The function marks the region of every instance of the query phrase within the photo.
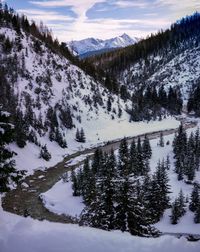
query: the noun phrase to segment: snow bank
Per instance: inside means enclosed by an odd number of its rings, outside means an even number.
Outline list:
[[[3,252],[61,252],[93,252],[91,251],[100,252],[138,252],[136,251],[144,252],[174,252],[178,251],[185,252],[197,252],[200,248],[200,242],[189,242],[184,238],[178,239],[174,237],[166,236],[155,238],[146,238],[134,237],[127,233],[115,232],[109,232],[92,228],[84,227],[80,227],[77,225],[52,223],[45,221],[41,222],[28,218],[24,218],[3,211],[0,206],[0,251]]]
[[[85,205],[81,202],[83,201],[82,197],[73,197],[72,184],[71,182],[63,183],[63,181],[61,180],[55,184],[50,190],[42,194],[41,195],[42,200],[46,208],[55,213],[59,214],[63,214],[70,215],[74,217],[79,216]]]

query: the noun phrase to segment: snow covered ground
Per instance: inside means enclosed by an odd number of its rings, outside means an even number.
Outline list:
[[[79,216],[84,207],[84,205],[82,202],[82,197],[73,197],[72,194],[73,194],[72,187],[72,183],[70,182],[65,183],[61,180],[55,184],[50,190],[45,193],[41,195],[42,200],[46,207],[46,208],[55,213],[60,214],[64,213],[64,214],[73,216],[74,217]]]
[[[189,242],[184,238],[177,239],[177,238],[170,236],[164,236],[157,238],[146,238],[134,237],[127,233],[115,232],[109,232],[92,228],[84,227],[80,227],[77,225],[52,223],[45,221],[41,222],[30,218],[26,218],[5,212],[4,212],[0,206],[0,251],[3,252],[76,252],[93,252],[91,251],[100,252],[138,252],[136,251],[145,252],[174,252],[178,251],[185,252],[198,252],[200,248],[200,242]]]
[[[179,125],[181,123],[174,118],[170,117],[161,121],[152,121],[148,123],[142,122],[128,123],[126,119],[119,121],[114,120],[106,121],[102,114],[102,120],[87,121],[87,119],[84,123],[84,128],[87,140],[85,144],[81,144],[75,141],[75,135],[76,129],[72,130],[68,133],[66,137],[68,148],[63,149],[59,147],[57,143],[51,141],[46,137],[41,138],[40,141],[43,144],[47,144],[49,150],[52,156],[51,160],[48,162],[42,159],[39,159],[39,153],[40,149],[36,145],[29,143],[23,148],[19,148],[16,144],[11,144],[10,148],[18,154],[15,158],[16,162],[16,168],[19,170],[27,170],[28,174],[32,174],[34,170],[47,168],[57,164],[59,162],[65,157],[63,156],[69,155],[77,151],[96,146],[108,141],[129,136],[136,136],[136,135],[154,131],[177,128]]]
[[[73,197],[72,194],[71,182],[63,183],[61,180],[48,191],[42,194],[43,201],[46,208],[53,212],[60,214],[68,214],[74,216],[80,214],[84,207],[81,197]],[[169,181],[171,193],[170,196],[172,202],[178,195],[181,189],[183,190],[184,196],[190,198],[190,196],[193,186],[177,180],[177,174],[174,172],[172,143],[174,138],[174,134],[164,137],[165,143],[168,141],[171,143],[169,145],[165,145],[165,147],[161,147],[157,145],[159,139],[151,140],[152,152],[152,157],[150,162],[151,172],[152,173],[155,171],[158,160],[166,159],[168,154],[170,158],[170,169],[168,173],[170,181]],[[194,214],[189,210],[187,205],[187,213],[182,217],[177,225],[172,225],[170,222],[171,209],[166,210],[163,217],[160,222],[155,225],[160,231],[164,232],[168,232],[177,233],[175,232],[185,233],[200,234],[200,224],[195,224],[193,220]],[[200,182],[200,171],[196,173],[196,181]],[[187,131],[188,135],[192,130],[191,129]]]

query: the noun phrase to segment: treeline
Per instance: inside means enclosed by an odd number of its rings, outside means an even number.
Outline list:
[[[164,31],[160,31],[155,35],[152,34],[149,38],[142,40],[136,44],[128,47],[117,50],[113,52],[108,52],[104,54],[92,57],[88,60],[93,63],[94,63],[103,69],[108,69],[111,73],[115,74],[129,68],[130,65],[142,59],[150,63],[148,60],[149,55],[155,56],[161,54],[169,57],[170,54],[174,54],[176,52],[180,52],[183,48],[187,48],[192,45],[199,46],[199,38],[200,14],[195,12],[192,16],[188,16],[175,23],[171,25],[171,28]]]
[[[86,159],[83,168],[76,172],[72,171],[73,193],[74,196],[82,196],[86,206],[80,217],[80,224],[108,230],[113,230],[117,229],[123,231],[129,231],[132,235],[145,236],[151,236],[158,235],[158,231],[153,228],[151,224],[159,221],[162,216],[165,209],[169,207],[169,199],[168,195],[169,191],[167,169],[169,169],[169,164],[167,160],[158,163],[155,173],[151,177],[149,174],[149,163],[152,153],[150,144],[147,136],[142,144],[139,137],[136,144],[134,140],[129,148],[125,138],[121,143],[119,149],[119,154],[117,160],[112,150],[110,154],[104,153],[99,149],[96,150],[92,161]]]
[[[189,137],[187,135],[185,130],[184,129],[182,123],[179,128],[178,132],[175,136],[173,143],[173,147],[175,162],[175,171],[177,174],[178,180],[183,180],[184,178],[190,183],[194,180],[196,172],[197,171],[199,170],[200,160],[200,133],[198,128],[195,133],[192,132]]]
[[[167,93],[162,85],[158,90],[154,87],[149,87],[144,91],[141,89],[135,93],[132,97],[132,108],[127,110],[127,111],[130,115],[130,121],[137,121],[146,120],[148,121],[153,119],[162,118],[162,116],[168,113],[172,115],[177,115],[181,113],[182,109],[182,105],[183,103],[181,93],[179,88],[177,87],[172,88],[170,85],[168,92],[167,90]]]

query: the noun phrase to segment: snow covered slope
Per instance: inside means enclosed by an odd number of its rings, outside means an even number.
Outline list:
[[[29,36],[25,33],[17,34],[15,30],[8,28],[0,28],[0,35],[2,39],[0,43],[0,50],[1,54],[0,61],[1,66],[4,71],[5,82],[2,93],[6,94],[0,98],[5,110],[9,111],[14,118],[14,122],[18,128],[19,142],[24,138],[25,142],[30,141],[38,146],[50,143],[56,146],[56,142],[65,149],[66,145],[64,144],[67,139],[67,145],[72,150],[75,137],[76,128],[84,128],[87,140],[91,129],[97,130],[108,126],[111,121],[116,123],[120,120],[128,122],[128,116],[125,110],[125,103],[115,95],[111,95],[109,91],[82,70],[60,55],[55,53],[44,45],[45,44],[32,36]],[[3,47],[6,39],[12,46],[10,51],[5,53]],[[101,140],[102,138],[101,134],[95,138]],[[109,110],[106,108],[109,101]],[[23,153],[21,148],[19,152]]]
[[[183,94],[185,100],[187,100],[189,91],[194,89],[194,85],[199,85],[200,73],[200,37],[199,33],[200,13],[197,12],[192,15],[185,17],[178,22],[171,25],[171,27],[165,31],[158,33],[147,38],[132,46],[107,53],[103,55],[90,58],[90,62],[99,67],[104,69],[120,81],[122,85],[126,84],[127,88],[131,93],[136,90],[140,89],[144,91],[148,87],[158,87],[162,85],[166,89],[170,86],[179,86]]]
[[[164,55],[155,57],[151,55],[148,59],[149,63],[147,66],[144,59],[134,64],[124,71],[123,72],[120,78],[122,83],[126,83],[130,90],[134,90],[134,88],[142,84],[142,79],[143,81],[145,77],[145,84],[152,86],[154,85],[159,86],[163,85],[167,88],[170,86],[180,86],[184,99],[187,100],[189,92],[193,89],[193,85],[200,79],[200,46],[194,48],[189,48],[171,58],[172,59],[167,59]]]
[[[24,138],[26,145],[21,148],[14,143],[9,146],[19,155],[15,156],[17,168],[31,171],[35,168],[43,168],[55,164],[62,159],[64,155],[74,152],[81,148],[85,148],[106,141],[126,136],[130,136],[138,133],[138,128],[143,134],[146,130],[146,123],[135,124],[129,123],[129,116],[126,112],[126,105],[119,97],[111,93],[98,82],[91,77],[64,57],[55,53],[40,41],[32,36],[29,36],[25,33],[17,34],[15,30],[8,28],[0,28],[0,36],[8,39],[13,46],[9,53],[4,53],[3,47],[3,43],[0,43],[0,51],[2,52],[0,60],[1,66],[5,66],[5,74],[7,81],[3,87],[5,88],[5,95],[2,101],[5,107],[13,116],[18,129],[16,138],[20,141]],[[174,128],[178,126],[179,122],[172,118],[165,125],[165,121],[152,123],[152,127],[148,127],[149,131],[165,128]],[[39,157],[40,150],[45,144],[52,155],[52,159],[47,162]],[[86,143],[78,143],[75,139],[76,129],[84,129],[86,137]],[[67,147],[63,144],[67,141]]]
[[[177,239],[176,237],[164,236],[157,238],[148,238],[134,237],[127,233],[117,232],[111,232],[85,227],[79,227],[78,225],[53,223],[45,221],[39,221],[31,219],[30,217],[26,218],[12,214],[3,211],[0,205],[0,230],[4,232],[0,232],[0,250],[3,252],[42,252],[46,251],[51,252],[81,252],[95,251],[98,252],[129,252],[133,251],[148,252],[174,252],[178,251],[185,252],[199,252],[200,242],[189,242],[184,238]]]
[[[108,50],[108,49],[124,47],[137,43],[140,40],[137,38],[132,38],[125,34],[121,35],[121,36],[105,40],[90,38],[85,39],[78,41],[72,41],[68,43],[68,45],[72,52],[73,51],[74,51],[79,55],[85,54],[91,52],[95,53],[94,52],[102,50]]]

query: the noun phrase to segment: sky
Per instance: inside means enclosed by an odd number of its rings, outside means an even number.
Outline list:
[[[64,42],[74,40],[78,40],[90,37],[105,39],[121,35],[125,33],[132,37],[136,37],[143,38],[152,33],[156,33],[158,30],[170,27],[170,24],[184,16],[192,14],[196,11],[200,11],[200,0],[57,0],[6,0],[7,4],[15,9],[17,12],[25,14],[30,20],[34,20],[38,23],[41,21],[48,26],[52,30],[55,37]]]

